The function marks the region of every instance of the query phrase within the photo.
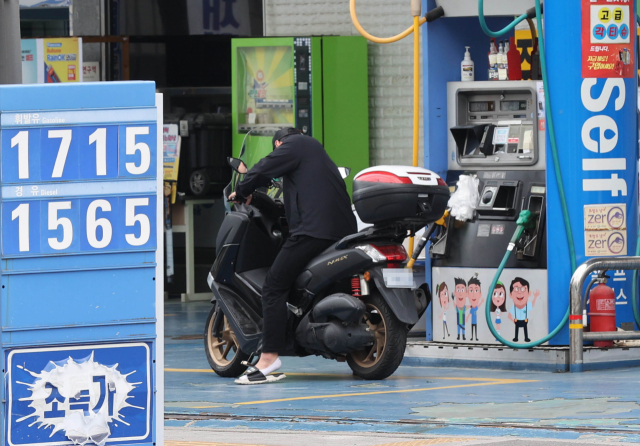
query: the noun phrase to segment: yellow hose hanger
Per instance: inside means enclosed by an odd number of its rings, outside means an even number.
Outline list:
[[[395,36],[384,38],[377,37],[370,34],[362,27],[358,20],[356,12],[356,0],[350,0],[350,13],[352,21],[355,27],[361,35],[370,41],[381,44],[386,44],[396,42],[406,37],[413,32],[414,36],[414,54],[413,117],[413,166],[418,166],[419,144],[419,92],[420,78],[419,43],[420,39],[419,32],[419,27],[426,22],[430,22],[444,15],[444,10],[440,7],[428,12],[425,17],[421,17],[421,0],[411,0],[411,13],[413,17],[413,26],[408,28],[401,33]],[[409,243],[409,254],[413,252],[414,241],[412,236]],[[409,268],[413,267],[413,262],[410,262]]]

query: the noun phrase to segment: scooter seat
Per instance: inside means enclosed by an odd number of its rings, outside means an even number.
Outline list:
[[[269,270],[269,266],[264,268],[261,268],[244,272],[239,275],[257,291],[261,293],[267,274]]]

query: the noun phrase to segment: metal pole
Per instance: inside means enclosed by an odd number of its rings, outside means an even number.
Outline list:
[[[617,340],[617,341],[624,340],[635,340],[640,339],[640,331],[615,331],[613,332],[587,332],[583,334],[584,341],[594,341]]]
[[[582,306],[582,292],[586,278],[592,271],[615,270],[640,270],[640,257],[606,257],[602,258],[593,258],[584,263],[577,268],[571,279],[570,286],[570,372],[583,372],[583,336],[582,315],[583,311]],[[616,339],[623,339],[626,337],[613,333]]]
[[[19,0],[0,0],[0,84],[22,84],[21,44]]]

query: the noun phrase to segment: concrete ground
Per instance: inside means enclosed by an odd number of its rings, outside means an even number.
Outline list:
[[[284,358],[283,370],[288,377],[276,384],[257,386],[238,386],[212,372],[205,357],[202,335],[210,304],[206,302],[186,304],[170,301],[166,305],[165,433],[168,446],[222,445],[290,445],[307,444],[372,445],[483,444],[524,446],[640,443],[640,375],[638,369],[623,369],[573,374],[417,367],[401,366],[395,375],[383,381],[364,381],[353,376],[346,364],[315,357],[301,358]]]

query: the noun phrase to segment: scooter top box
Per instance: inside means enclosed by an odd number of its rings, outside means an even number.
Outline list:
[[[420,167],[400,166],[376,166],[362,171],[355,176],[353,186],[353,202],[360,218],[364,223],[377,224],[392,221],[405,220],[431,222],[438,220],[444,214],[450,195],[449,189],[445,182],[434,172]]]

